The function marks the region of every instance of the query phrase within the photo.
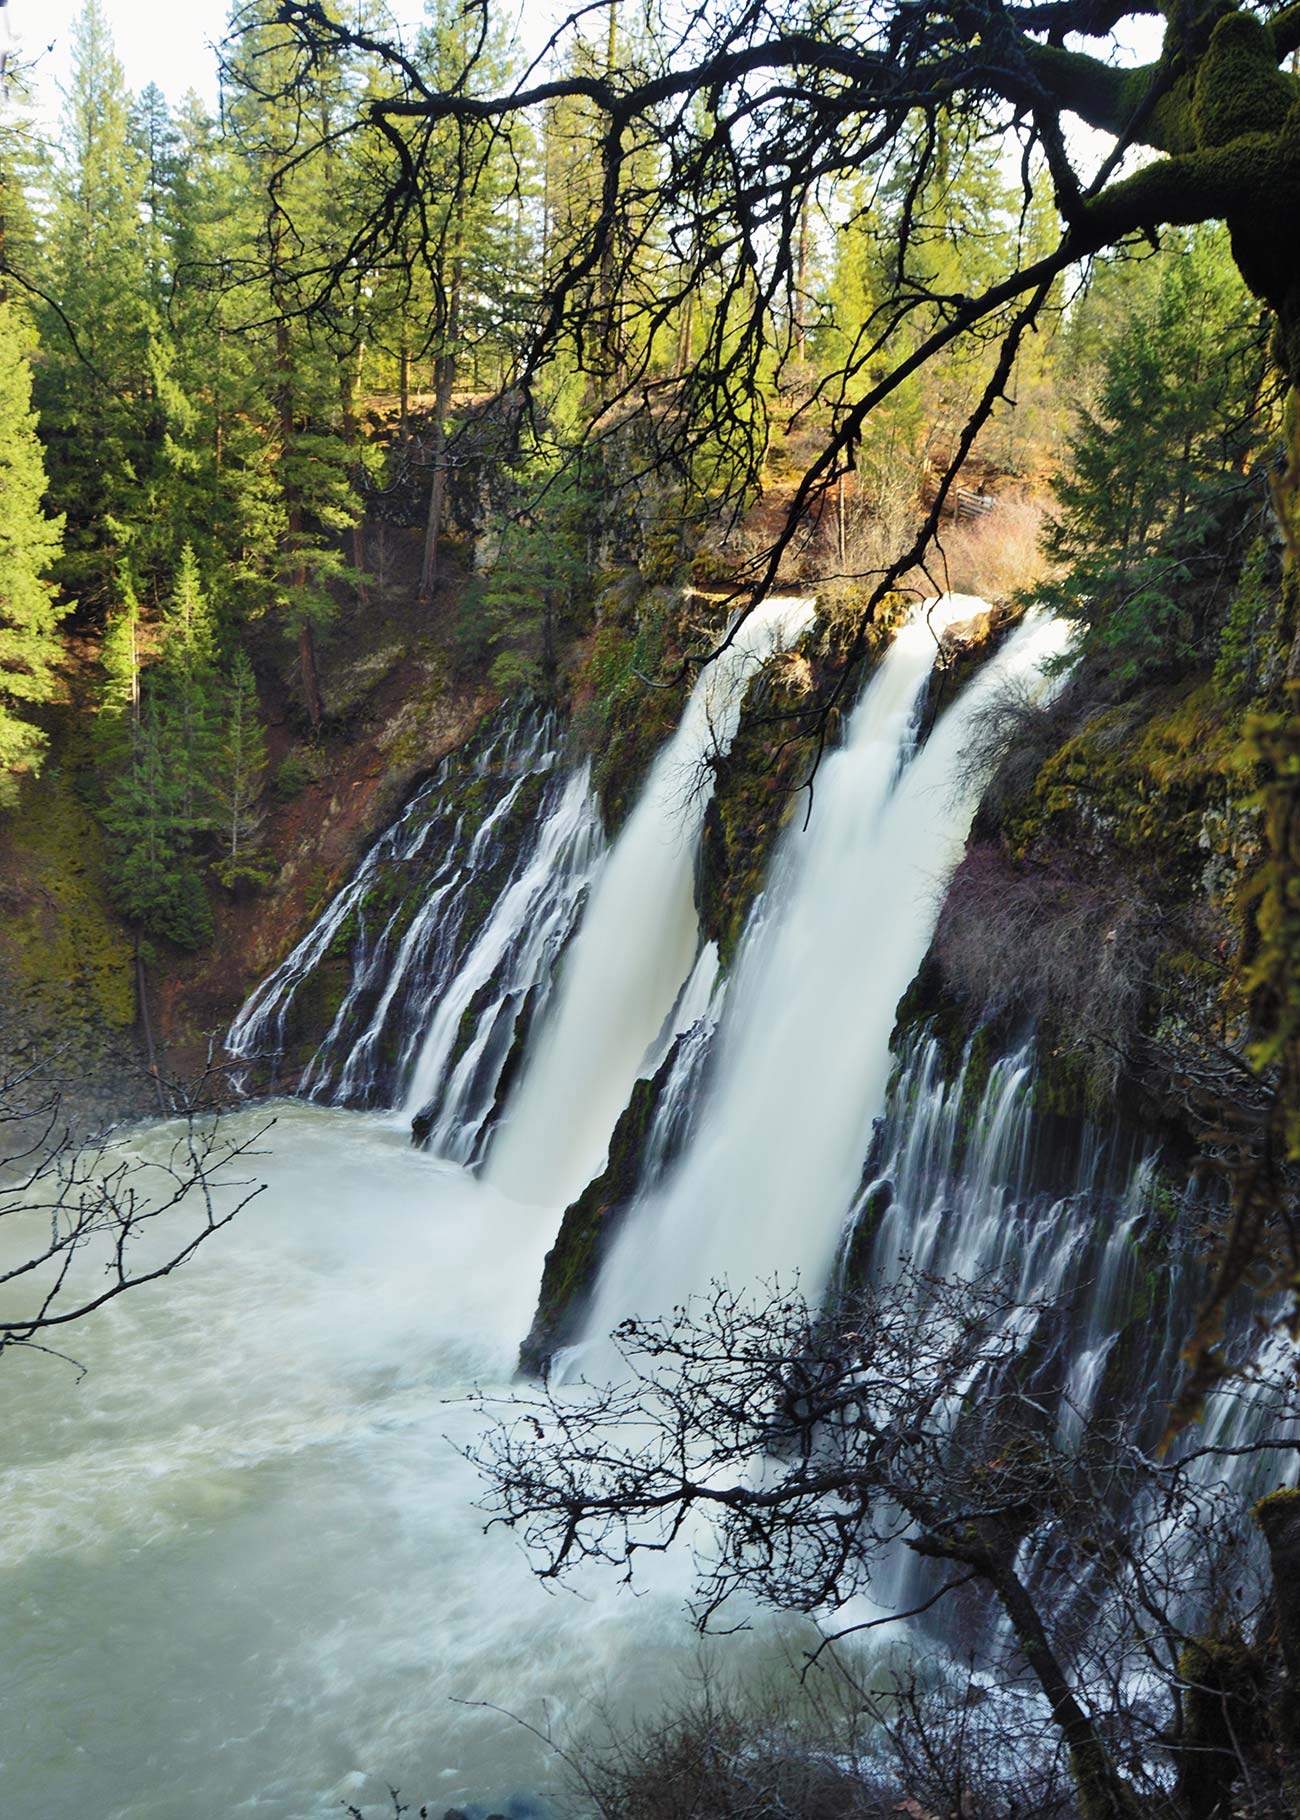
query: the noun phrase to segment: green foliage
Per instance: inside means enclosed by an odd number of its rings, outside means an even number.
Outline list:
[[[18,774],[38,771],[47,736],[30,718],[30,709],[50,700],[56,688],[55,669],[60,653],[58,622],[70,609],[55,604],[55,590],[49,578],[62,549],[62,520],[49,517],[43,509],[46,479],[31,401],[31,376],[26,345],[11,304],[0,302],[0,807],[16,802]]]
[[[312,745],[294,746],[281,761],[276,770],[272,786],[275,798],[281,802],[291,801],[312,785],[319,782],[325,771],[325,758],[319,747]]]
[[[256,838],[261,819],[257,807],[267,763],[266,741],[259,717],[256,685],[251,663],[242,651],[234,659],[223,689],[224,724],[212,792],[221,852],[216,868],[217,876],[228,889],[265,886],[272,875],[266,861],[257,851]]]
[[[104,673],[97,730],[109,856],[109,886],[114,902],[142,933],[193,950],[212,939],[213,920],[204,879],[206,861],[215,848],[215,875],[230,889],[266,883],[266,864],[256,850],[257,806],[267,759],[252,668],[245,653],[237,650],[225,674],[218,668],[215,617],[191,546],[184,546],[171,593],[155,624],[146,628],[138,603],[127,585],[123,606],[110,617],[100,658]]]
[[[62,579],[84,606],[106,606],[122,563],[131,563],[134,581],[142,574],[138,546],[156,520],[165,417],[158,383],[163,354],[156,297],[150,295],[141,222],[147,172],[132,125],[129,93],[100,0],[87,0],[72,36],[73,69],[65,106],[49,236],[50,289],[60,308],[42,311],[43,358],[37,396],[48,452],[51,492],[68,521]]]
[[[146,690],[142,712],[132,730],[130,765],[111,783],[103,815],[110,851],[110,892],[121,912],[149,936],[163,938],[186,950],[204,946],[214,934],[210,907],[193,849],[194,821],[189,811],[192,798],[191,780],[173,758],[184,737],[175,702],[162,690]]]
[[[1037,596],[1080,623],[1084,648],[1108,659],[1122,680],[1131,681],[1176,668],[1197,658],[1206,629],[1200,605],[1225,568],[1223,513],[1242,486],[1242,473],[1263,432],[1258,406],[1265,360],[1257,313],[1235,269],[1225,233],[1213,229],[1190,232],[1163,262],[1159,288],[1150,304],[1128,317],[1105,356],[1097,400],[1081,411],[1067,469],[1052,483],[1057,506],[1045,532],[1045,551],[1063,573]]]
[[[538,509],[505,525],[492,566],[466,590],[456,632],[462,662],[488,664],[493,685],[506,693],[555,691],[559,642],[585,629],[591,612],[592,529],[598,510],[597,495],[574,476],[557,477]],[[520,476],[521,492],[540,481],[541,475]]]
[[[211,605],[202,588],[193,548],[187,543],[183,550],[172,595],[163,612],[161,663],[152,681],[154,692],[163,695],[170,718],[171,747],[168,759],[182,781],[181,809],[193,834],[211,826],[210,797],[218,752],[220,707],[215,628]]]

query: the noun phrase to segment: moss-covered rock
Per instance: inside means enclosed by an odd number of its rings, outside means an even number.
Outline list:
[[[640,1183],[643,1156],[657,1108],[678,1055],[676,1043],[653,1077],[638,1080],[611,1137],[606,1166],[566,1211],[554,1246],[546,1255],[537,1309],[529,1332],[520,1349],[520,1370],[529,1374],[543,1374],[556,1350],[576,1338],[602,1261]]]
[[[674,587],[646,586],[636,574],[608,586],[597,604],[597,624],[582,660],[571,677],[575,744],[592,758],[593,780],[607,830],[613,834],[628,814],[653,759],[676,725],[693,679],[683,660],[688,649],[704,644],[699,598]]]
[[[777,836],[807,800],[806,790],[821,752],[838,741],[842,719],[839,707],[824,707],[851,660],[865,673],[879,660],[900,605],[891,597],[865,627],[858,608],[819,613],[794,650],[770,661],[749,685],[729,755],[716,761],[714,790],[705,817],[697,867],[696,898],[704,933],[717,942],[724,967],[732,961],[748,915],[764,884]]]
[[[1279,1643],[1295,1697],[1289,1742],[1300,1749],[1300,1489],[1280,1489],[1259,1500],[1252,1513],[1267,1545],[1272,1568]]]
[[[1262,1741],[1268,1669],[1264,1655],[1238,1634],[1192,1638],[1178,1657],[1178,1676],[1183,1688],[1183,1725],[1178,1747],[1179,1784],[1175,1795],[1176,1809],[1190,1820],[1214,1820],[1230,1811],[1229,1800],[1244,1763],[1255,1757]]]

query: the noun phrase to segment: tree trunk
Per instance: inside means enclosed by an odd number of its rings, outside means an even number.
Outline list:
[[[1099,1730],[1076,1696],[1049,1639],[1036,1605],[1012,1564],[1018,1536],[993,1523],[968,1526],[976,1533],[959,1537],[931,1527],[931,1513],[922,1505],[912,1511],[930,1532],[912,1544],[918,1553],[971,1566],[993,1589],[1012,1626],[1021,1653],[1047,1699],[1053,1719],[1066,1746],[1082,1820],[1141,1820],[1137,1798],[1118,1772]]]
[[[147,983],[144,964],[139,942],[137,938],[135,954],[137,999],[148,1061],[148,1069],[154,1084],[160,1112],[165,1115],[169,1110],[161,1077],[159,1072],[148,1003]]]
[[[795,338],[797,359],[802,363],[806,360],[806,301],[809,255],[809,237],[808,200],[806,196],[800,212],[795,306]]]
[[[1048,1700],[1052,1715],[1068,1748],[1071,1769],[1079,1799],[1082,1820],[1139,1820],[1138,1800],[1120,1776],[1097,1729],[1075,1695],[1049,1641],[1037,1609],[1023,1583],[1009,1565],[990,1554],[981,1566],[1010,1620],[1022,1653]]]
[[[363,497],[361,483],[361,465],[359,455],[359,430],[355,408],[355,381],[348,362],[340,362],[339,372],[343,441],[353,459],[350,464],[352,483],[360,502]],[[365,578],[366,548],[364,510],[362,510],[353,524],[351,533],[353,564],[357,574],[356,586],[358,604],[364,608],[369,606],[368,590]],[[359,370],[364,345],[359,343],[357,350],[357,366]]]
[[[679,379],[690,370],[693,348],[694,292],[687,288],[684,309],[679,336],[678,352],[676,372]]]
[[[1300,1814],[1300,1490],[1280,1490],[1261,1499],[1253,1512],[1268,1549],[1272,1573],[1278,1640],[1285,1669],[1285,1682],[1278,1704],[1279,1729],[1284,1757],[1284,1776],[1289,1796]]]
[[[430,600],[438,578],[439,543],[445,498],[447,463],[447,421],[456,374],[455,338],[458,331],[460,273],[457,258],[453,263],[452,283],[448,306],[446,344],[436,366],[432,480],[418,596],[420,603],[425,604]]]
[[[299,634],[299,653],[301,677],[305,704],[313,732],[319,731],[324,711],[318,676],[313,627],[310,620],[303,620]]]

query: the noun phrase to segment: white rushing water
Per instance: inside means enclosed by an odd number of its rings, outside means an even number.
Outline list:
[[[706,760],[730,750],[745,693],[761,665],[777,651],[789,648],[814,615],[812,601],[773,597],[756,608],[738,629],[731,644],[702,672],[684,709],[679,727],[658,758],[599,878],[575,939],[562,965],[554,1006],[530,1051],[524,1074],[489,1150],[487,1173],[494,1186],[519,1199],[563,1206],[599,1171],[617,1117],[696,960],[699,938],[693,883],[695,852],[713,781]],[[691,1009],[676,1022],[683,1029],[696,1015]]]
[[[522,1001],[530,990],[547,987],[562,944],[573,928],[582,899],[597,873],[604,848],[585,766],[570,776],[467,952],[428,992],[421,1012],[419,1044],[406,1078],[402,1115],[406,1121],[432,1106],[431,1146],[437,1154],[465,1162],[490,1105],[475,1088],[482,1058],[498,1024],[497,1010]],[[481,993],[491,1000],[458,1060],[452,1055],[463,1023]],[[490,822],[479,832],[482,839],[491,839]],[[467,871],[473,876],[473,855]]]
[[[559,773],[547,727],[522,724],[473,760],[498,794],[467,843],[450,800],[436,825],[402,818],[375,853],[418,862],[435,825],[449,836],[404,937],[382,921],[359,939],[350,993],[358,1041],[328,1064],[367,1079],[400,993],[409,988],[407,1110],[435,1096],[434,1145],[460,1158],[499,1077],[502,1017],[558,973],[552,1004],[485,1180],[444,1156],[413,1150],[394,1118],[285,1103],[255,1165],[269,1189],[175,1276],[131,1293],[75,1333],[86,1381],[40,1354],[6,1359],[6,1449],[0,1479],[0,1779],[6,1812],[48,1820],[324,1820],[352,1802],[379,1820],[394,1784],[411,1803],[533,1820],[563,1780],[555,1753],[508,1712],[578,1748],[597,1708],[644,1717],[699,1659],[683,1610],[690,1551],[646,1561],[639,1598],[606,1573],[582,1582],[580,1599],[545,1592],[506,1533],[483,1533],[476,1474],[461,1454],[484,1418],[463,1396],[473,1386],[507,1393],[564,1200],[597,1164],[634,1077],[668,1059],[672,1030],[685,1031],[644,1159],[652,1189],[627,1222],[600,1283],[591,1334],[630,1312],[657,1313],[721,1275],[738,1284],[798,1273],[810,1295],[826,1284],[885,1102],[895,1008],[928,945],[943,885],[964,841],[981,783],[958,763],[974,716],[1005,679],[1032,680],[1063,637],[1041,620],[1021,627],[916,748],[916,720],[937,647],[925,623],[903,628],[821,774],[809,830],[789,829],[728,984],[696,929],[690,875],[705,799],[697,790],[700,757],[729,743],[752,667],[809,612],[774,602],[691,705],[603,869],[585,776]],[[878,1269],[906,1250],[934,1272],[1008,1272],[1026,1297],[1075,1290],[1059,1357],[1068,1395],[1062,1433],[1100,1397],[1129,1305],[1138,1236],[1151,1210],[1147,1167],[1117,1168],[1108,1224],[1092,1201],[1106,1159],[1085,1147],[1060,1191],[1036,1189],[1026,1055],[995,1062],[973,1110],[924,1041],[908,1059],[875,1153],[894,1198],[875,1234]],[[287,1004],[365,897],[353,883],[249,1005],[236,1031],[248,1049],[281,1040]],[[497,893],[459,943],[440,945],[439,914],[452,897],[467,909],[477,866],[528,780],[542,785],[537,833],[521,854],[502,852]],[[728,1667],[741,1673],[808,1639],[794,1622],[753,1615],[753,1633],[724,1642]],[[1248,1394],[1210,1417],[1209,1432],[1234,1437],[1262,1418]],[[953,599],[930,611],[936,629],[980,604]],[[594,878],[597,882],[562,968],[554,963]],[[145,1153],[169,1141],[163,1127],[132,1139]]]
[[[263,1061],[275,1075],[299,1020],[308,1025],[295,1038],[315,1045],[297,1083],[298,1095],[338,1104],[405,1107],[405,1118],[425,1112],[437,1153],[466,1161],[474,1154],[494,1110],[500,1081],[521,1023],[546,1000],[558,955],[572,932],[606,847],[586,766],[562,766],[563,731],[555,714],[507,702],[462,749],[446,757],[296,946],[251,995],[225,1037],[232,1058]],[[326,1031],[312,1030],[312,988],[323,970],[338,1007]],[[306,996],[307,1016],[298,1020],[298,1004]]]
[[[943,715],[920,751],[913,755],[917,712],[938,651],[935,633],[984,604],[954,596],[930,607],[899,631],[854,713],[846,744],[823,764],[808,830],[792,823],[782,842],[763,904],[742,945],[720,1025],[716,1064],[681,1164],[625,1225],[603,1274],[587,1330],[596,1342],[628,1313],[658,1314],[724,1276],[734,1284],[798,1276],[812,1295],[822,1289],[859,1179],[874,1120],[883,1110],[895,1011],[929,944],[944,883],[962,848],[983,782],[979,775],[960,775],[959,758],[978,709],[1006,681],[1033,678],[1066,641],[1059,624],[1036,619],[1020,627]]]
[[[561,1781],[560,1764],[531,1735],[484,1701],[574,1741],[607,1693],[617,1709],[641,1709],[695,1662],[698,1644],[681,1610],[687,1563],[665,1562],[644,1598],[599,1575],[578,1597],[545,1592],[505,1533],[483,1534],[476,1475],[456,1451],[481,1418],[457,1399],[469,1384],[508,1386],[519,1337],[528,1324],[551,1224],[411,1146],[397,1128],[377,1116],[282,1103],[256,1166],[269,1189],[174,1277],[133,1293],[77,1330],[74,1351],[90,1370],[82,1384],[54,1358],[6,1356],[6,1446],[0,1480],[0,1811],[27,1820],[334,1820],[347,1800],[390,1820],[389,1782],[438,1816],[454,1804],[524,1820]],[[775,1647],[776,1626],[767,1624],[743,1661]],[[165,1142],[166,1130],[140,1135],[144,1150]]]

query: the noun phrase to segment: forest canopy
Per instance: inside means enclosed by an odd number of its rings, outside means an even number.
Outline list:
[[[803,507],[852,463],[866,423],[916,372],[957,342],[984,343],[988,369],[945,474],[937,506],[1006,387],[1020,344],[1059,297],[1060,275],[1107,248],[1149,245],[1165,227],[1223,220],[1242,277],[1276,316],[1275,356],[1289,378],[1300,372],[1300,261],[1293,228],[1300,205],[1300,81],[1285,65],[1300,44],[1300,7],[1100,5],[1093,0],[1041,0],[1037,4],[711,5],[583,8],[568,14],[529,69],[503,84],[485,7],[460,12],[450,79],[376,28],[351,29],[318,4],[284,0],[273,15],[294,39],[296,82],[337,55],[368,59],[371,73],[351,117],[339,120],[331,143],[362,142],[375,188],[334,256],[298,271],[304,309],[374,268],[409,265],[412,247],[437,270],[456,252],[459,214],[490,168],[523,168],[537,122],[564,111],[578,119],[591,155],[584,209],[570,208],[543,245],[542,280],[516,376],[527,406],[548,366],[563,354],[592,382],[597,426],[632,411],[644,421],[649,459],[742,488],[753,485],[764,445],[762,401],[806,354],[810,319],[809,222],[821,216],[841,235],[870,231],[887,214],[893,268],[859,303],[856,322],[833,310],[824,325],[840,342],[815,379],[832,424],[759,581],[769,585]],[[936,257],[935,208],[991,156],[1017,166],[1021,205],[1014,235],[985,269]],[[1133,69],[1110,60],[1125,31],[1144,16],[1162,22],[1160,55]],[[457,205],[431,218],[432,172],[451,136]],[[269,12],[254,6],[237,16],[253,32]],[[1071,119],[1099,130],[1106,144],[1071,130]],[[880,578],[883,593],[907,565]]]

